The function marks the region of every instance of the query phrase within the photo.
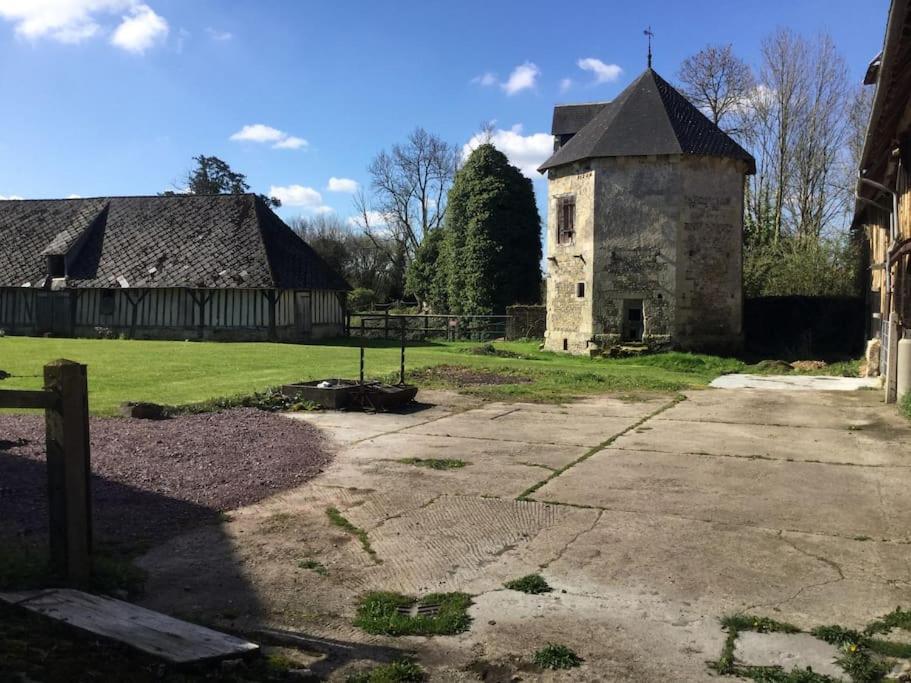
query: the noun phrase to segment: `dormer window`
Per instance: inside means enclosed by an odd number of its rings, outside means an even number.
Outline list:
[[[559,245],[569,245],[574,243],[575,205],[575,197],[572,195],[557,197],[557,240]]]
[[[62,278],[66,276],[65,267],[65,259],[63,255],[47,255],[47,275],[53,278]]]

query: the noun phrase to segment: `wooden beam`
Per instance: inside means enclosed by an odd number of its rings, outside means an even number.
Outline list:
[[[0,393],[0,408],[39,409],[50,409],[56,407],[60,401],[57,393],[39,390],[2,390]]]

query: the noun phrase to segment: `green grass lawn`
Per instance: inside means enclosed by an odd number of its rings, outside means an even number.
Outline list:
[[[0,369],[13,375],[0,383],[0,388],[39,388],[42,383],[42,366],[51,359],[66,358],[88,364],[90,407],[94,414],[113,414],[124,401],[146,401],[174,405],[200,402],[213,398],[246,394],[291,381],[335,377],[356,378],[358,371],[358,351],[354,340],[339,340],[319,345],[29,338],[0,337]],[[537,351],[538,342],[499,342],[495,347],[497,355],[481,355],[469,352],[479,344],[464,342],[415,344],[406,351],[409,372],[445,364],[520,376],[528,382],[463,388],[466,392],[497,399],[556,401],[599,392],[673,391],[706,385],[716,375],[740,370],[744,364],[737,360],[692,354],[670,353],[627,359],[591,359]],[[366,352],[367,375],[372,378],[398,378],[399,348],[376,340]],[[447,383],[429,378],[423,386],[443,386]]]

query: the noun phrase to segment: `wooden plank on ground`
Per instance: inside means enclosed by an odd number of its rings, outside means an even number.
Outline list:
[[[88,594],[74,589],[51,589],[11,593],[0,593],[0,600],[65,623],[98,636],[122,643],[176,665],[182,665],[245,656],[258,650],[257,644],[193,624],[125,602],[111,598]]]

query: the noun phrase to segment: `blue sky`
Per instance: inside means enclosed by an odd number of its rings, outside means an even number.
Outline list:
[[[246,175],[254,190],[284,197],[283,216],[333,210],[344,218],[352,212],[350,189],[367,181],[365,168],[376,152],[401,140],[418,124],[458,145],[468,142],[484,121],[497,121],[497,141],[517,164],[531,169],[546,152],[551,111],[554,103],[611,99],[646,66],[643,27],[653,27],[656,70],[671,81],[682,59],[708,43],[731,42],[739,56],[756,63],[762,38],[780,25],[808,35],[828,30],[847,59],[856,81],[881,45],[889,0],[713,0],[557,3],[464,0],[460,2],[415,1],[169,0],[0,0],[0,83],[5,100],[0,115],[0,195],[30,198],[155,193],[179,185],[195,154],[217,155]],[[540,201],[545,183],[535,182]]]

